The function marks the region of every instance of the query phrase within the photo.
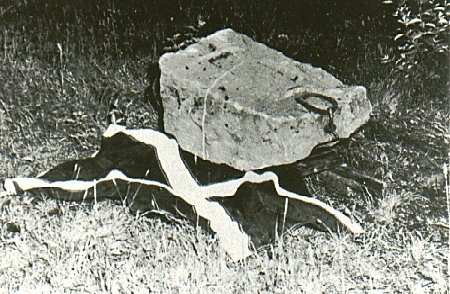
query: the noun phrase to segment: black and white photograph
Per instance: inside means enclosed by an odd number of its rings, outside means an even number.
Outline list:
[[[450,1],[441,0],[0,0],[0,294],[22,293],[450,293]]]

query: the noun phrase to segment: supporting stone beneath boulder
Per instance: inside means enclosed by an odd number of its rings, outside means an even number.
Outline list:
[[[217,235],[221,247],[235,260],[240,260],[252,254],[251,248],[266,244],[272,241],[278,236],[298,224],[309,225],[319,229],[337,231],[344,229],[354,233],[363,233],[362,227],[340,212],[317,199],[299,194],[301,178],[296,177],[292,178],[292,172],[279,167],[258,173],[250,171],[245,172],[239,171],[225,165],[219,165],[204,161],[194,162],[191,155],[181,152],[176,141],[159,132],[148,129],[130,130],[114,125],[105,132],[101,148],[93,157],[65,162],[36,178],[15,178],[5,180],[5,187],[8,194],[17,194],[23,191],[29,191],[67,200],[83,200],[107,198],[119,199],[135,211],[152,213],[158,216],[168,215],[185,218],[195,223],[199,221]]]
[[[174,135],[183,149],[205,159],[218,163],[224,163],[240,170],[253,170],[275,165],[292,163],[307,157],[316,145],[342,138],[346,138],[369,119],[371,108],[364,86],[347,86],[324,70],[290,59],[281,53],[230,29],[225,29],[202,39],[184,50],[173,53],[166,53],[160,59],[159,64],[161,72],[160,86],[162,102],[164,109],[164,121],[165,131]]]

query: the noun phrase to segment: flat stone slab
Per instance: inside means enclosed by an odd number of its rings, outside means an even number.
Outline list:
[[[176,141],[162,133],[150,129],[130,130],[118,125],[110,125],[104,134],[100,150],[92,156],[83,159],[66,161],[35,178],[13,178],[0,181],[0,185],[5,187],[5,192],[0,191],[0,197],[19,195],[26,191],[40,196],[45,195],[61,200],[94,201],[106,198],[120,200],[121,205],[127,205],[131,211],[161,217],[162,215],[188,219],[192,224],[208,226],[215,233],[220,245],[235,262],[253,254],[255,248],[269,244],[281,235],[299,224],[306,224],[321,230],[338,232],[344,229],[355,234],[365,233],[363,228],[341,212],[315,198],[301,195],[291,190],[287,184],[293,173],[275,169],[262,173],[237,171],[225,165],[219,165],[200,160],[195,161],[189,153],[181,151]],[[284,212],[283,225],[273,228]]]
[[[198,42],[181,51],[164,54],[160,59],[159,64],[161,71],[161,96],[164,109],[164,123],[165,131],[174,135],[182,148],[204,159],[217,163],[224,163],[240,170],[254,170],[276,165],[288,164],[307,157],[315,146],[341,138],[347,138],[370,118],[371,106],[363,86],[347,86],[324,70],[290,59],[281,53],[230,29],[225,29],[203,38]]]

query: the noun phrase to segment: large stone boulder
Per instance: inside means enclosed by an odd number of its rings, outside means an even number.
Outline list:
[[[164,123],[165,131],[174,135],[183,149],[212,162],[227,164],[239,170],[253,170],[275,165],[288,164],[307,157],[315,146],[341,138],[346,138],[369,119],[372,107],[366,96],[366,88],[358,86],[347,86],[324,70],[290,59],[281,53],[230,29],[225,29],[203,38],[198,42],[181,51],[164,54],[160,59],[159,64],[161,72],[160,84],[161,97],[164,110]]]

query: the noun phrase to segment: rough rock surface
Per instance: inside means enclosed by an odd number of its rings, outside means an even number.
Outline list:
[[[358,86],[347,86],[324,70],[290,59],[281,53],[230,29],[224,29],[209,36],[181,51],[163,54],[159,62],[161,73],[160,81],[162,102],[164,109],[164,123],[165,131],[174,135],[183,149],[212,162],[227,164],[239,170],[253,170],[275,165],[288,164],[307,157],[316,145],[340,138],[346,138],[369,119],[372,107],[366,96],[366,88]]]

